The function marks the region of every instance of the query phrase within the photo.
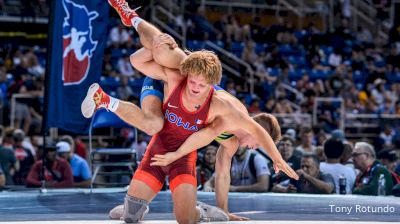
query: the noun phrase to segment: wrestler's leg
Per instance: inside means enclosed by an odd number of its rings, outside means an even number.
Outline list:
[[[124,201],[122,216],[123,220],[128,223],[137,222],[141,220],[148,211],[149,208],[148,205],[154,198],[161,188],[165,179],[165,174],[160,167],[151,167],[149,160],[150,156],[148,151],[152,149],[148,149],[139,167],[136,171],[133,177]],[[119,218],[114,214],[112,214],[114,208],[110,213],[110,218]]]
[[[153,42],[154,38],[158,37],[163,33],[150,23],[140,18],[134,11],[130,9],[127,3],[123,0],[109,0],[110,5],[116,9],[120,16],[123,23],[127,26],[133,26],[139,34],[140,41],[145,48],[153,50]],[[168,45],[162,45],[157,49],[157,54],[153,53],[155,60],[161,65],[166,67],[175,69],[178,68],[181,62],[186,56],[182,50],[178,48],[171,49]]]
[[[153,80],[149,78],[146,78],[143,85],[141,96],[141,103],[142,109],[130,102],[121,101],[110,96],[103,91],[99,85],[95,83],[90,86],[86,97],[81,106],[82,114],[88,118],[92,117],[95,111],[99,108],[103,107],[113,112],[126,122],[149,135],[153,135],[157,133],[162,129],[164,122],[162,108],[163,92],[163,88],[159,81]]]
[[[196,223],[200,218],[200,213],[199,209],[196,209],[197,192],[197,188],[191,184],[181,184],[175,188],[172,194],[174,205],[174,213],[176,217],[177,222],[181,224]]]
[[[196,160],[196,152],[191,154],[176,161],[169,172],[170,182],[170,187],[174,203],[174,211],[176,218],[179,223],[194,223],[200,221],[228,221],[229,219],[227,215],[223,210],[213,206],[198,202],[196,202],[197,198]]]

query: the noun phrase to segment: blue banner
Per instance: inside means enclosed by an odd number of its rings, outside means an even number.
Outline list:
[[[48,103],[46,128],[53,127],[57,127],[61,129],[77,133],[87,133],[90,124],[90,120],[83,117],[81,113],[80,106],[86,94],[87,89],[91,84],[100,80],[104,50],[106,46],[109,9],[108,1],[102,0],[54,0],[53,4],[55,9],[53,16],[52,42],[48,51],[51,55],[50,64],[50,74],[46,74],[49,82],[48,89]]]

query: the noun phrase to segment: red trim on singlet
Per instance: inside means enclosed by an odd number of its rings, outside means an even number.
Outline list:
[[[158,193],[161,189],[163,185],[158,179],[151,174],[145,171],[138,169],[135,173],[133,177],[133,179],[141,181],[150,187],[154,192],[154,193]]]
[[[210,88],[211,87],[208,95],[207,98],[201,106],[200,108],[194,111],[191,111],[193,112],[187,110],[183,104],[182,99],[182,95],[185,90],[185,88],[187,84],[184,84],[182,87],[182,89],[180,95],[180,100],[179,98],[180,105],[185,113],[187,113],[191,115],[195,114],[199,112],[207,105],[208,101],[214,90],[212,86],[210,84]]]
[[[196,177],[188,174],[181,174],[179,175],[178,175],[173,179],[170,182],[170,188],[171,192],[175,192],[173,191],[181,184],[190,184],[194,186],[197,190],[197,181]]]

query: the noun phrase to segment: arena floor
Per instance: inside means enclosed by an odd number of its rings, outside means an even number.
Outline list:
[[[334,195],[279,194],[269,193],[260,194],[249,193],[230,193],[229,209],[236,214],[251,218],[251,221],[239,223],[294,223],[298,224],[309,223],[349,223],[400,222],[400,199],[393,197],[377,197],[346,195],[347,196]],[[114,188],[112,189],[94,189],[93,194],[88,190],[77,189],[59,190],[49,190],[45,193],[41,193],[37,190],[6,192],[0,192],[0,223],[70,223],[74,224],[83,223],[124,223],[120,221],[114,221],[108,220],[108,211],[115,206],[122,203],[126,190],[122,188]],[[150,211],[143,223],[175,223],[172,211],[172,204],[170,192],[161,192],[150,205]],[[214,193],[199,192],[198,197],[200,201],[215,205]]]

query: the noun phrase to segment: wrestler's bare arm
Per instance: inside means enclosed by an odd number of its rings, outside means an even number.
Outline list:
[[[232,130],[237,130],[242,129],[247,131],[250,135],[254,137],[261,147],[271,158],[273,160],[275,173],[281,170],[287,174],[290,178],[298,179],[298,176],[294,170],[283,160],[281,155],[277,149],[275,144],[271,137],[265,129],[245,113],[236,109],[230,108],[229,113],[225,113],[225,115],[221,117],[227,122],[231,124]]]
[[[149,165],[156,166],[165,166],[175,161],[196,150],[206,146],[212,142],[219,134],[223,132],[224,128],[221,122],[221,118],[217,118],[206,127],[194,133],[188,137],[185,141],[176,151],[172,152],[162,155],[157,154],[150,160],[154,161]]]

